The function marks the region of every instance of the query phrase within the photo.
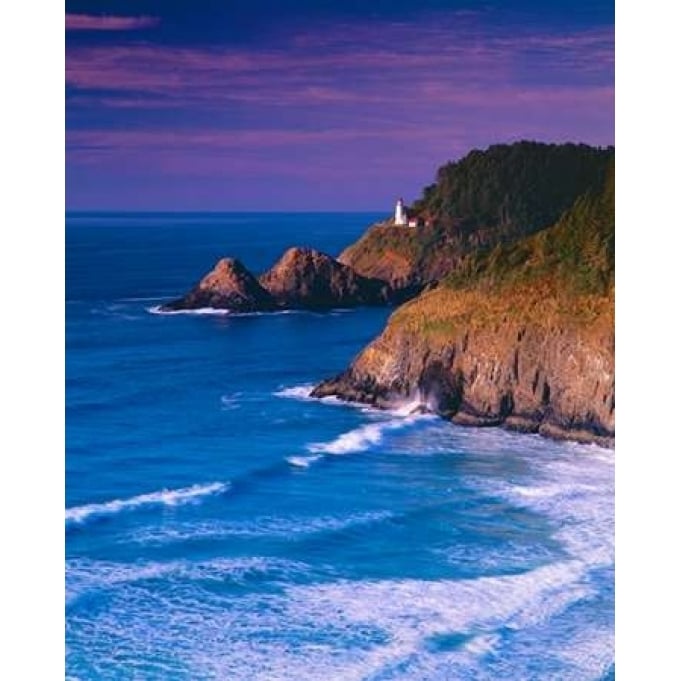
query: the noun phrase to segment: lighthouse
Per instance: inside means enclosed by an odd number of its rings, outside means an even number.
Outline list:
[[[395,216],[394,220],[396,225],[407,225],[407,216],[405,206],[402,198],[399,198],[396,205],[395,210]]]

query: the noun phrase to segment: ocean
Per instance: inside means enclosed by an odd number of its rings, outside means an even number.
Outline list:
[[[431,415],[413,415],[408,404],[390,413],[308,396],[311,385],[344,369],[355,354],[384,327],[390,308],[243,315],[157,314],[155,305],[184,293],[223,256],[237,256],[253,272],[264,271],[291,245],[309,246],[336,255],[382,214],[149,214],[75,213],[66,215],[66,671],[68,679],[259,680],[569,680],[614,679],[614,453],[610,450],[488,429],[460,428]]]

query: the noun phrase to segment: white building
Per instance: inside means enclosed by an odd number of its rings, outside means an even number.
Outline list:
[[[396,225],[407,225],[407,215],[403,200],[402,198],[399,198],[396,205],[395,210],[395,216],[394,220]]]

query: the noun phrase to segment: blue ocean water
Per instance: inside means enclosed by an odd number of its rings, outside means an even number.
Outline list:
[[[238,256],[253,271],[265,270],[289,245],[310,245],[335,255],[381,215],[365,214],[71,214],[67,215],[66,396],[66,615],[67,677],[73,679],[415,680],[482,679],[590,680],[614,678],[614,456],[611,451],[488,429],[466,429],[405,409],[387,413],[307,397],[311,384],[341,370],[384,325],[390,309],[234,316],[153,314],[154,305],[184,292],[223,255]]]

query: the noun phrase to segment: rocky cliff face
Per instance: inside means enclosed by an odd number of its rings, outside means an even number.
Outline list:
[[[615,428],[614,368],[614,165],[610,166],[602,184],[581,195],[552,227],[517,241],[498,244],[492,249],[471,255],[439,282],[439,286],[406,303],[393,314],[384,332],[357,357],[344,373],[319,385],[312,394],[319,397],[331,395],[386,407],[397,400],[419,398],[425,405],[460,424],[499,425],[555,436],[611,444]]]
[[[438,179],[415,205],[429,221],[420,228],[405,228],[386,223],[375,226],[336,259],[309,248],[290,248],[272,268],[257,280],[237,260],[225,259],[188,294],[164,309],[218,307],[241,311],[293,308],[320,309],[410,301],[395,311],[385,331],[361,353],[344,373],[319,385],[312,393],[319,398],[328,395],[382,406],[417,397],[431,409],[461,424],[494,425],[607,444],[614,439],[614,150],[574,145],[547,145],[523,142],[475,152],[438,170]]]
[[[355,243],[346,248],[337,259],[363,276],[380,279],[390,284],[394,299],[404,301],[419,293],[424,287],[439,280],[455,268],[464,255],[482,245],[480,234],[463,235],[459,226],[438,224],[412,228],[383,223],[373,226]]]
[[[609,444],[613,443],[615,414],[614,381],[614,330],[612,326],[612,297],[594,298],[588,323],[575,323],[573,318],[560,314],[560,302],[548,303],[545,318],[504,310],[508,301],[500,300],[492,314],[478,315],[475,298],[437,290],[428,293],[393,315],[385,331],[361,353],[344,373],[319,385],[312,394],[318,397],[332,395],[385,408],[400,400],[417,398],[429,408],[458,423],[466,425],[503,425],[510,428],[552,436]],[[440,318],[422,317],[418,311],[421,306],[454,308],[455,314],[446,323]],[[537,297],[524,311],[542,313],[543,301]]]
[[[382,281],[361,276],[352,269],[323,253],[310,248],[290,248],[271,269],[260,277],[260,283],[282,307],[292,308],[325,309],[336,307],[352,307],[360,305],[373,305],[385,303],[389,296],[389,287]]]
[[[277,305],[273,297],[260,284],[238,259],[230,258],[223,258],[217,264],[200,282],[183,297],[175,301],[163,305],[160,309],[169,311],[206,308],[226,309],[238,312],[246,312],[276,309]]]
[[[364,276],[384,279],[403,300],[412,297],[427,285],[457,271],[471,255],[499,245],[513,243],[550,227],[585,193],[601,186],[614,156],[614,150],[571,144],[556,145],[531,142],[520,142],[510,145],[495,145],[484,151],[474,150],[459,161],[444,165],[437,172],[436,183],[424,189],[423,196],[412,204],[410,211],[425,219],[426,224],[414,228],[395,226],[391,220],[373,226],[356,242],[343,251],[338,260]]]

